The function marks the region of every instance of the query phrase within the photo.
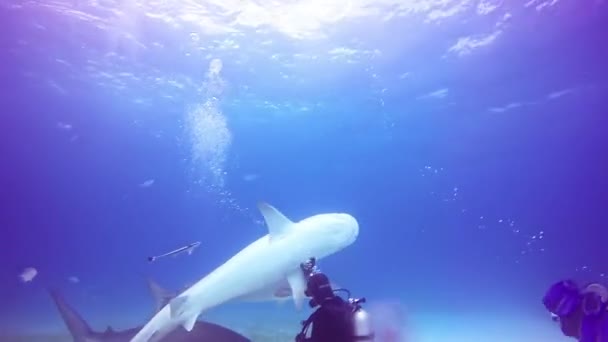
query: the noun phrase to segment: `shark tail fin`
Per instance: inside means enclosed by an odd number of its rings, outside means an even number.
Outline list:
[[[155,302],[155,314],[159,311],[165,306],[170,303],[170,301],[177,295],[171,292],[164,289],[154,281],[150,278],[147,278],[148,286],[153,297]]]
[[[55,303],[62,317],[75,342],[83,342],[88,341],[92,331],[87,322],[66,302],[61,294],[55,289],[47,289],[47,290]]]

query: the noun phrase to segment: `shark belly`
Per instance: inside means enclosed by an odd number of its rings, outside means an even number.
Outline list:
[[[264,236],[248,246],[182,294],[188,297],[192,308],[195,312],[201,313],[216,306],[249,294],[263,290],[284,280],[291,274],[299,271],[299,264],[308,258],[305,253],[299,253],[301,249],[293,245],[291,239],[287,239],[270,243],[268,236]]]

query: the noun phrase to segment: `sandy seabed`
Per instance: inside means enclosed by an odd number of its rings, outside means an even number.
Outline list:
[[[488,314],[484,317],[476,316],[465,316],[455,317],[450,315],[434,314],[429,314],[412,317],[408,320],[408,326],[402,329],[402,338],[398,341],[378,338],[374,342],[518,342],[571,342],[575,340],[563,336],[556,325],[549,320],[537,319],[530,320],[525,317],[502,317]],[[277,322],[272,319],[267,319],[263,322],[224,321],[220,319],[214,321],[238,332],[255,342],[292,342],[299,329],[298,323]],[[62,334],[7,336],[0,336],[0,342],[70,342],[74,340],[67,334]]]

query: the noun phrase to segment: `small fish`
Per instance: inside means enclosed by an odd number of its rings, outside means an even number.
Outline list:
[[[147,188],[153,185],[155,181],[154,179],[150,179],[148,180],[147,180],[140,184],[138,185],[142,188]]]
[[[195,248],[202,244],[198,241],[185,246],[184,246],[172,251],[156,256],[152,256],[148,257],[148,261],[152,262],[160,258],[168,256],[174,256],[185,252],[189,255],[191,255]]]
[[[36,269],[32,267],[27,267],[29,268],[25,268],[21,274],[18,276],[20,277],[22,282],[24,282],[24,283],[33,281],[37,274],[38,273]]]

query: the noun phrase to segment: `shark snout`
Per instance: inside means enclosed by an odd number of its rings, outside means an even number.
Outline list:
[[[358,222],[352,215],[348,214],[338,214],[336,218],[340,222],[339,226],[340,226],[344,234],[346,235],[348,243],[352,243],[357,239],[359,232],[359,226]]]

